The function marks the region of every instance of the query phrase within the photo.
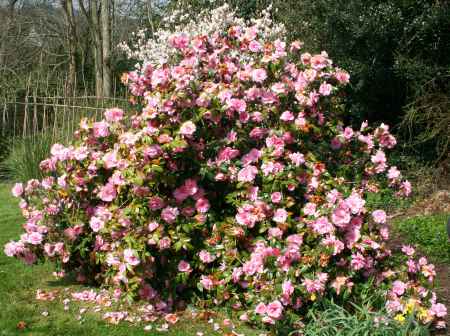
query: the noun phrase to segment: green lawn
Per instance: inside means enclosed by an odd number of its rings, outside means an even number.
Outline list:
[[[450,216],[450,214],[444,214],[439,214],[424,216],[416,216],[411,218],[400,220],[395,223],[395,227],[407,243],[417,245],[419,249],[422,253],[430,258],[433,262],[450,264],[450,243],[448,239],[446,228],[446,224]]]
[[[61,281],[56,280],[52,275],[52,265],[48,264],[29,267],[17,260],[6,256],[3,251],[4,244],[12,239],[18,239],[23,221],[16,200],[10,195],[9,186],[0,185],[0,304],[0,336],[18,335],[49,336],[67,336],[82,335],[97,336],[106,335],[110,336],[129,335],[166,335],[170,336],[183,335],[196,335],[199,330],[206,335],[223,335],[222,331],[214,332],[212,324],[181,317],[179,322],[167,332],[144,331],[144,326],[149,324],[132,325],[127,322],[123,322],[118,325],[111,325],[102,320],[100,313],[89,312],[85,313],[80,321],[76,318],[81,306],[77,303],[70,303],[70,311],[64,311],[61,299],[57,299],[51,302],[37,301],[35,297],[37,289],[52,290],[58,289],[62,291],[68,285]],[[247,335],[259,335],[260,332],[241,326],[238,331]],[[21,321],[25,322],[26,328],[21,331],[17,326]],[[70,289],[82,288],[78,285],[71,284]],[[48,312],[48,316],[43,316],[42,312]],[[216,322],[222,322],[218,318]]]

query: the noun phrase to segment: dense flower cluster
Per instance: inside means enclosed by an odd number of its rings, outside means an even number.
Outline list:
[[[412,247],[404,247],[406,265],[395,268],[386,242],[389,234],[384,210],[368,208],[367,197],[386,187],[394,189],[399,197],[407,196],[412,188],[395,166],[390,166],[385,153],[397,143],[385,124],[373,129],[364,122],[358,130],[341,124],[340,88],[349,82],[349,73],[334,66],[327,53],[312,55],[302,50],[302,43],[267,39],[256,25],[229,25],[223,31],[193,36],[176,32],[168,41],[175,52],[169,62],[159,65],[148,63],[139,71],[132,72],[124,79],[143,111],[128,118],[121,109],[108,109],[102,121],[83,120],[71,146],[53,145],[50,157],[40,164],[49,177],[13,186],[14,195],[21,198],[20,205],[26,222],[21,240],[6,244],[5,253],[31,264],[42,258],[53,260],[64,271],[77,271],[80,278],[111,286],[117,291],[152,302],[158,311],[167,312],[182,306],[195,295],[208,304],[228,304],[241,312],[241,319],[268,324],[291,323],[315,301],[324,296],[346,298],[357,297],[370,278],[386,294],[387,308],[399,322],[411,313],[423,323],[439,322],[447,312],[430,288],[435,274],[434,267],[424,258],[416,259]]]

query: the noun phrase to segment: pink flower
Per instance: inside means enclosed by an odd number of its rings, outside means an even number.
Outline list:
[[[103,201],[106,202],[110,202],[114,200],[116,198],[117,194],[114,184],[109,183],[102,187],[98,193],[98,197]]]
[[[294,114],[290,111],[286,111],[282,113],[280,117],[280,120],[287,122],[289,121],[293,121],[295,118]]]
[[[243,112],[247,110],[246,109],[247,106],[245,101],[241,99],[232,98],[227,101],[227,105],[231,110],[239,112]]]
[[[255,166],[251,165],[249,165],[239,171],[237,179],[241,182],[252,182],[255,178],[258,172],[258,170]]]
[[[293,154],[289,154],[289,158],[295,166],[299,166],[304,163],[305,163],[304,155],[300,153],[291,153]]]
[[[267,310],[267,306],[263,303],[262,302],[258,304],[255,308],[255,313],[261,315],[262,315],[266,314]]]
[[[108,123],[104,121],[99,121],[101,122],[96,122],[93,124],[93,128],[94,136],[97,138],[101,137],[105,137],[109,135],[109,125]]]
[[[269,228],[268,232],[268,236],[272,238],[280,239],[282,237],[283,233],[283,232],[280,228],[276,227],[271,227],[273,228]]]
[[[33,245],[38,245],[42,242],[43,238],[42,234],[38,232],[32,232],[29,234],[28,235],[27,239],[28,243],[29,243]]]
[[[446,306],[440,303],[435,303],[437,304],[432,304],[431,309],[430,307],[430,312],[434,315],[441,318],[446,316],[447,314],[447,310]]]
[[[129,264],[129,265],[134,266],[138,265],[140,262],[139,258],[136,255],[134,250],[132,249],[125,249],[123,253],[124,257],[124,261]]]
[[[209,252],[205,250],[201,250],[199,253],[199,257],[202,262],[205,263],[210,263],[215,260],[215,257],[209,253]]]
[[[174,222],[177,218],[179,214],[179,212],[178,208],[174,207],[167,207],[163,209],[161,213],[161,216],[163,220],[170,224]]]
[[[282,193],[280,192],[273,192],[271,195],[271,199],[272,203],[273,203],[277,204],[281,202],[282,198]]]
[[[149,201],[149,205],[150,209],[154,211],[157,210],[161,209],[164,205],[164,203],[163,199],[157,196],[153,196],[155,197],[151,197]]]
[[[117,122],[123,119],[124,112],[122,109],[118,108],[110,108],[112,109],[107,109],[105,112],[105,117],[108,122]]]
[[[337,70],[335,74],[336,79],[341,83],[343,83],[345,84],[349,82],[350,76],[347,72],[342,70]]]
[[[379,224],[384,224],[386,221],[386,215],[385,211],[381,210],[376,210],[372,212],[372,216],[375,222]]]
[[[388,170],[388,171],[387,175],[389,179],[397,179],[399,178],[401,174],[397,167],[393,166]]]
[[[191,267],[189,263],[183,260],[179,262],[178,266],[178,270],[181,272],[188,273],[192,271]]]
[[[402,296],[407,288],[407,286],[404,282],[397,280],[393,282],[392,291],[398,296]]]
[[[214,284],[210,277],[202,275],[200,278],[200,282],[203,288],[207,290],[209,290],[213,289]]]
[[[274,216],[273,215],[273,220],[278,223],[285,223],[287,219],[288,215],[287,211],[285,209],[281,208],[276,210]]]
[[[412,246],[408,245],[403,245],[401,251],[407,255],[407,256],[411,256],[414,255],[415,251],[415,250]]]
[[[249,44],[249,50],[256,53],[256,52],[260,52],[262,50],[262,46],[258,41],[254,40],[252,40]]]
[[[256,82],[261,83],[267,78],[267,75],[266,70],[262,69],[254,69],[251,73],[252,80]]]
[[[332,89],[332,85],[329,84],[324,82],[320,85],[319,92],[322,96],[327,96],[331,94]]]
[[[188,122],[183,123],[180,128],[180,134],[189,136],[193,134],[196,130],[196,128],[195,124],[191,121],[186,121]]]
[[[288,281],[283,282],[282,287],[282,291],[284,296],[289,297],[293,294],[294,290],[294,288],[291,281],[287,280]]]
[[[91,217],[89,224],[93,231],[96,232],[100,231],[104,226],[104,221],[99,218],[95,216]]]
[[[187,34],[183,33],[179,34],[173,35],[169,38],[169,43],[174,47],[181,50],[186,49],[189,45],[189,37]]]
[[[164,237],[159,240],[159,246],[160,250],[168,249],[170,247],[171,243],[171,242],[170,238],[166,237]]]
[[[283,307],[280,301],[276,300],[267,305],[267,312],[266,312],[268,316],[274,319],[279,319],[282,315],[283,311]]]
[[[23,193],[24,190],[23,185],[22,183],[16,183],[13,187],[11,191],[12,195],[15,197],[20,197]]]
[[[153,232],[154,231],[159,227],[159,223],[155,222],[157,221],[153,221],[148,224],[148,228],[149,232]]]

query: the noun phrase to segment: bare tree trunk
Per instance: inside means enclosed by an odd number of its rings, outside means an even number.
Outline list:
[[[101,28],[102,54],[102,59],[103,91],[103,96],[107,97],[111,96],[112,90],[112,82],[111,59],[111,6],[111,0],[101,0],[100,24]]]
[[[103,85],[102,58],[102,51],[101,34],[99,28],[98,8],[98,4],[97,0],[91,0],[90,4],[91,26],[91,30],[94,44],[94,48],[93,52],[94,60],[95,73],[96,83],[96,96],[103,97]]]
[[[77,71],[76,54],[78,44],[78,40],[76,27],[76,23],[74,15],[73,3],[72,0],[62,0],[62,3],[66,17],[67,23],[67,39],[69,54],[69,60],[68,79],[66,85],[66,91],[72,93],[76,86],[76,73]]]
[[[2,70],[5,66],[6,68],[6,47],[8,32],[9,32],[11,23],[14,21],[15,7],[15,6],[18,1],[19,0],[11,0],[8,2],[6,14],[2,24],[0,26],[0,32],[1,30],[0,39],[0,70]]]

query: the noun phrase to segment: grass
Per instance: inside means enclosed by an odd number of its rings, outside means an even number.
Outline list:
[[[450,244],[446,229],[446,225],[450,215],[450,214],[437,214],[426,216],[416,216],[411,218],[399,220],[395,222],[395,228],[404,238],[407,243],[417,245],[420,251],[431,259],[433,262],[437,262],[450,264]]]
[[[76,319],[81,304],[70,303],[70,311],[64,311],[63,305],[58,298],[52,302],[37,301],[35,297],[37,289],[52,290],[62,290],[68,285],[64,281],[56,280],[52,275],[52,265],[46,264],[30,267],[15,259],[7,257],[3,252],[3,245],[11,239],[17,239],[21,232],[21,224],[23,220],[18,208],[16,200],[11,197],[9,191],[10,187],[0,184],[0,249],[0,336],[24,335],[31,336],[68,336],[91,335],[100,336],[145,335],[149,336],[164,335],[170,336],[195,335],[200,330],[206,335],[224,335],[221,331],[216,332],[210,323],[185,318],[181,318],[179,322],[167,332],[144,331],[145,324],[133,325],[127,322],[123,322],[118,325],[112,325],[102,320],[98,313],[85,313],[81,322]],[[260,334],[260,332],[241,325],[237,330],[247,336]],[[70,284],[71,289],[83,289],[81,285]],[[25,322],[25,329],[21,330],[16,326],[21,322]],[[48,312],[48,316],[43,316],[42,312]]]

